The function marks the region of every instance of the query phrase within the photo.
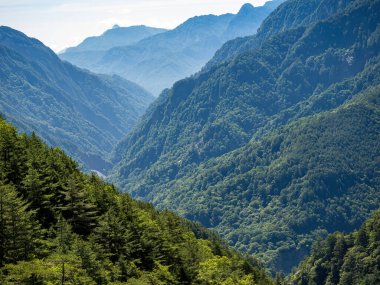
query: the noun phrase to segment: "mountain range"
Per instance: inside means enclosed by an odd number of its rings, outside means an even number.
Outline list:
[[[81,43],[78,46],[66,49],[63,53],[75,53],[97,51],[105,51],[114,47],[131,45],[136,43],[145,38],[167,31],[166,29],[162,29],[144,26],[145,25],[138,26],[122,27],[115,25],[112,29],[105,31],[101,36],[95,36],[87,38]]]
[[[232,14],[198,16],[188,20],[172,30],[160,33],[143,39],[136,43],[122,46],[116,46],[101,52],[97,48],[84,50],[81,46],[71,48],[59,55],[61,58],[81,67],[100,73],[111,74],[117,74],[142,86],[156,96],[164,89],[169,88],[176,81],[186,77],[200,70],[203,65],[213,56],[215,52],[225,41],[241,36],[253,35],[261,23],[283,0],[275,0],[257,8],[249,4],[244,5],[236,15]],[[112,32],[117,33],[123,31],[119,28],[108,31],[97,40],[106,41],[106,35]]]
[[[34,131],[52,146],[60,146],[83,165],[86,170],[92,169],[105,173],[110,167],[108,156],[114,146],[135,123],[153,99],[152,95],[136,84],[116,76],[96,75],[78,68],[66,62],[62,62],[55,53],[40,42],[8,27],[2,26],[0,30],[0,113],[23,131],[30,133]]]
[[[225,47],[235,55],[222,61],[215,59],[201,72],[189,78],[176,82],[172,88],[163,92],[148,110],[138,124],[116,148],[114,155],[113,181],[137,198],[149,201],[160,207],[174,210],[187,218],[198,221],[207,227],[215,229],[237,249],[259,255],[268,267],[276,271],[289,272],[310,250],[310,246],[315,239],[337,230],[350,231],[358,227],[379,205],[379,105],[379,56],[380,46],[378,25],[380,1],[361,0],[339,1],[324,0],[320,1],[289,0],[278,7],[264,22],[255,36],[227,43],[216,55],[225,54]],[[297,11],[303,11],[296,20]],[[304,15],[313,15],[305,19]]]
[[[137,43],[141,40],[168,30],[144,26],[120,27],[116,25],[111,29],[106,31],[101,35],[87,38],[77,46],[68,48],[60,53],[58,54],[61,58],[81,67],[89,68],[94,63],[98,61],[104,54],[108,50],[116,47],[132,45]]]
[[[62,54],[85,64],[95,64],[89,69],[110,74],[98,74],[79,68],[62,59],[39,41],[8,27],[0,26],[0,284],[100,284],[289,285],[373,285],[380,281],[380,0],[278,0],[256,8],[247,3],[237,14],[194,17],[170,31],[142,26],[123,28],[117,26],[98,37],[89,38]],[[124,78],[130,78],[134,66],[143,86],[157,91],[190,66],[194,69],[189,77],[177,81],[155,98],[142,87]],[[110,175],[102,180],[102,173]]]

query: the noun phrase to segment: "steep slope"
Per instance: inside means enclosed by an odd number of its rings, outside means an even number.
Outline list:
[[[81,43],[78,46],[69,48],[59,55],[61,59],[66,60],[78,66],[85,66],[89,63],[102,57],[105,51],[115,47],[130,45],[134,44],[145,38],[167,31],[164,29],[155,28],[144,26],[138,26],[124,27],[114,26],[113,28],[106,31],[101,35],[87,38]]]
[[[330,236],[325,240],[319,242],[314,245],[311,256],[306,259],[292,274],[287,283],[296,285],[309,284],[355,285],[362,284],[380,284],[380,271],[379,267],[380,253],[380,211],[378,211],[357,231],[350,234],[336,233]]]
[[[85,285],[106,284],[260,284],[271,284],[271,281],[252,258],[245,258],[229,249],[216,235],[167,211],[159,212],[150,205],[132,200],[128,195],[118,193],[113,186],[106,183],[94,175],[85,175],[79,171],[74,161],[57,148],[49,148],[36,136],[18,135],[15,128],[0,118],[0,154],[0,170],[1,175],[0,186],[0,284],[81,284]]]
[[[116,76],[97,76],[79,69],[67,63],[62,62],[49,48],[45,47],[42,43],[8,27],[0,27],[0,112],[22,130],[28,132],[35,131],[51,145],[61,147],[74,157],[84,164],[87,169],[95,169],[102,172],[108,169],[107,156],[113,147],[135,123],[154,97],[135,84]]]
[[[303,257],[315,237],[341,227],[351,229],[357,227],[379,203],[376,180],[360,180],[373,174],[372,170],[378,168],[378,124],[377,111],[372,114],[369,110],[378,108],[378,102],[370,107],[349,110],[353,112],[346,119],[343,104],[361,94],[376,99],[378,88],[368,92],[369,87],[380,84],[380,69],[379,58],[380,44],[378,23],[380,7],[380,1],[359,1],[353,1],[346,10],[324,21],[318,22],[307,28],[301,27],[280,33],[266,40],[261,47],[239,54],[233,59],[190,78],[178,82],[154,103],[140,122],[115,151],[114,181],[134,196],[151,201],[157,205],[174,209],[186,217],[200,221],[206,226],[215,228],[235,246],[245,251],[261,253],[271,268],[288,271]],[[288,144],[294,143],[294,153],[277,152],[284,135],[281,127],[296,121],[285,129]],[[303,201],[295,199],[303,188],[311,193],[306,200],[311,204],[301,208]],[[328,139],[332,140],[332,150],[326,154],[328,159],[319,161],[317,154],[322,156],[328,144]],[[318,116],[304,122],[302,118],[315,115],[326,111],[326,122],[318,121]],[[370,200],[356,195],[361,183]],[[351,168],[351,163],[344,160],[345,156],[355,158],[357,168]],[[314,152],[297,153],[304,143]],[[340,223],[330,222],[336,214],[345,218]],[[331,167],[340,165],[341,158],[343,169],[353,169],[347,173]],[[313,146],[315,139],[325,135],[327,140]],[[362,214],[353,215],[357,203],[361,206]],[[364,150],[357,156],[351,154],[355,148]],[[289,156],[295,156],[294,160],[281,164]],[[327,188],[325,197],[316,193]],[[328,218],[322,218],[322,209],[328,213]],[[346,132],[340,132],[338,126],[347,127]],[[278,137],[279,142],[271,141],[271,136]],[[292,206],[291,196],[299,206]],[[350,117],[358,117],[357,121],[351,122]],[[363,142],[372,148],[360,147]],[[297,136],[304,137],[302,141],[295,140]],[[261,147],[262,151],[256,154],[255,149]],[[331,201],[338,201],[330,209]],[[319,131],[312,135],[313,127]],[[333,133],[340,134],[334,139]],[[343,157],[337,156],[340,151]]]
[[[379,165],[380,151],[379,96],[380,88],[376,87],[340,108],[330,112],[297,121],[258,140],[254,140],[242,148],[201,165],[192,174],[172,182],[149,193],[152,201],[161,206],[174,209],[182,215],[191,219],[200,221],[205,225],[215,229],[239,250],[258,254],[272,268],[289,272],[308,251],[311,244],[318,236],[337,231],[351,231],[359,226],[380,203]]]
[[[176,81],[199,71],[204,64],[213,56],[215,52],[223,43],[232,38],[254,34],[261,23],[272,10],[285,0],[274,0],[261,7],[255,7],[246,4],[237,15],[229,14],[218,16],[211,15],[196,17],[190,19],[173,30],[144,39],[137,44],[121,47],[115,47],[102,54],[95,52],[88,52],[88,61],[82,57],[78,60],[67,57],[65,52],[61,57],[73,63],[97,72],[114,74],[115,73],[136,82],[157,96],[164,88],[168,88]]]

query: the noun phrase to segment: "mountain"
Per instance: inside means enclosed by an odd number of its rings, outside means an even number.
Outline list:
[[[342,0],[338,1],[332,0],[311,0],[306,3],[302,0],[288,0],[266,18],[265,19],[255,35],[231,40],[226,43],[219,49],[215,55],[207,64],[206,69],[232,58],[238,54],[252,49],[259,48],[264,41],[277,34],[289,30],[304,26],[304,27],[312,25],[319,21],[327,18],[335,14],[344,10],[351,1],[352,0]]]
[[[252,35],[257,31],[263,21],[272,11],[276,9],[278,5],[285,1],[267,1],[264,6],[256,7],[248,3],[243,5],[239,11],[230,22],[225,32],[225,38],[230,39]]]
[[[65,55],[73,53],[89,51],[104,51],[114,47],[120,46],[124,46],[134,44],[145,38],[167,31],[166,29],[155,28],[142,25],[141,26],[121,27],[115,25],[113,28],[106,31],[101,35],[87,38],[81,43],[75,47],[69,48],[65,51]]]
[[[133,200],[126,194],[121,194],[111,185],[106,183],[93,174],[87,175],[79,171],[75,162],[58,148],[50,148],[35,135],[17,134],[17,130],[0,118],[0,153],[5,154],[0,157],[0,225],[0,284],[81,284],[85,285],[106,284],[247,284],[269,285],[273,282],[258,265],[255,259],[243,256],[231,250],[214,233],[183,219],[168,211],[157,211],[151,205]]]
[[[85,66],[89,64],[89,62],[94,62],[103,56],[105,51],[115,47],[131,45],[136,43],[145,38],[167,31],[166,29],[162,29],[144,26],[119,27],[116,24],[113,28],[106,31],[101,35],[87,38],[77,46],[66,49],[63,53],[58,55],[63,59],[73,63],[78,66]]]
[[[287,283],[296,285],[309,284],[330,284],[334,285],[363,284],[380,284],[380,271],[379,267],[380,251],[380,211],[377,211],[358,231],[350,234],[338,233],[331,235],[326,239],[315,244],[313,248],[311,256],[306,259],[292,274]]]
[[[172,180],[168,183],[151,188],[149,181],[162,174],[156,167],[150,170],[145,181],[141,181],[137,189],[137,195],[141,194],[161,207],[171,209],[190,219],[199,221],[204,225],[216,230],[238,250],[257,254],[267,266],[279,271],[289,272],[308,252],[312,242],[319,237],[335,231],[351,231],[359,226],[380,203],[379,194],[379,164],[380,150],[377,142],[380,138],[379,115],[379,86],[358,101],[351,101],[330,113],[324,113],[292,123],[281,130],[272,132],[263,138],[248,144],[242,148],[202,164],[183,177]]]
[[[236,37],[254,34],[261,23],[272,10],[285,0],[275,0],[260,7],[254,7],[250,4],[244,5],[237,15],[227,14],[219,16],[211,15],[195,17],[188,20],[173,30],[162,33],[146,38],[135,44],[112,48],[104,52],[88,51],[77,56],[72,56],[68,53],[60,54],[61,58],[79,66],[101,73],[118,74],[141,85],[152,93],[158,95],[164,88],[168,88],[176,81],[197,72],[214,54],[217,49],[226,41]]]
[[[88,169],[94,169],[104,173],[110,167],[107,156],[117,142],[132,128],[139,117],[145,110],[153,98],[150,94],[135,84],[116,76],[100,76],[87,72],[62,61],[52,51],[37,40],[30,38],[18,31],[2,26],[0,32],[0,112],[23,131],[30,132],[34,131],[52,146],[60,146],[72,156],[80,161]]]
[[[379,116],[380,42],[378,26],[380,1],[352,0],[343,11],[340,6],[332,5],[336,13],[321,13],[328,17],[306,26],[301,26],[275,34],[256,46],[193,76],[175,83],[172,89],[165,91],[149,109],[137,125],[117,147],[114,156],[113,180],[135,197],[149,201],[160,207],[171,209],[188,218],[199,221],[205,226],[215,229],[237,249],[258,254],[272,270],[288,272],[308,253],[315,238],[337,230],[352,230],[358,227],[380,203],[379,198]],[[291,16],[296,7],[307,10],[311,1],[287,1],[275,11],[287,10]],[[307,14],[316,14],[312,9]]]

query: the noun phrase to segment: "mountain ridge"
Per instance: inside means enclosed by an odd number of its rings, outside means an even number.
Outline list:
[[[229,60],[238,54],[253,49],[259,48],[263,42],[278,33],[304,26],[311,25],[319,20],[326,19],[333,15],[338,11],[342,11],[353,1],[349,0],[340,1],[328,0],[311,0],[306,6],[302,0],[289,0],[284,3],[280,4],[278,8],[265,19],[259,28],[256,35],[231,40],[226,43],[217,51],[215,55],[206,65],[204,69],[207,69],[224,61]],[[290,4],[293,8],[291,9],[286,9]]]
[[[135,84],[116,76],[96,75],[77,68],[70,64],[61,61],[51,50],[35,39],[29,38],[24,34],[8,27],[0,27],[0,55],[2,59],[0,64],[1,82],[0,112],[13,122],[24,131],[30,132],[35,131],[43,137],[50,145],[61,146],[77,159],[86,164],[87,170],[94,169],[103,172],[110,167],[106,153],[112,149],[113,144],[123,137],[125,133],[131,127],[153,98],[150,94]]]
[[[130,45],[136,43],[145,38],[167,31],[167,29],[155,28],[143,25],[139,25],[137,26],[133,26],[125,27],[115,26],[111,29],[105,31],[99,36],[88,37],[81,43],[78,46],[69,48],[65,50],[65,53],[81,52],[88,51],[103,51],[112,48],[112,47]]]
[[[121,47],[114,47],[103,53],[92,51],[83,57],[71,58],[66,53],[59,55],[64,59],[96,72],[107,73],[116,73],[143,86],[149,91],[157,95],[165,88],[171,87],[174,82],[198,71],[213,55],[216,50],[227,40],[241,35],[254,34],[260,23],[282,0],[276,0],[266,5],[250,9],[250,13],[242,15],[225,14],[218,16],[213,15],[197,16],[189,19],[172,30],[143,39],[137,44]],[[232,22],[235,17],[236,23]]]

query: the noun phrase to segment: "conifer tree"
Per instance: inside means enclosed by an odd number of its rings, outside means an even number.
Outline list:
[[[68,179],[61,193],[60,209],[64,218],[70,223],[74,232],[83,235],[88,235],[93,228],[96,224],[97,216],[97,212],[95,207],[89,200],[86,194],[83,181],[79,174],[72,174]]]
[[[3,181],[0,181],[0,267],[6,263],[11,262],[15,262],[22,259],[28,259],[35,250],[39,242],[41,231],[38,225],[35,223],[34,218],[35,212],[28,210],[28,205],[18,196],[14,187],[10,185],[6,185]]]
[[[24,169],[24,163],[26,158],[25,151],[21,145],[21,142],[18,138],[17,133],[15,128],[6,122],[0,120],[0,172],[4,181],[13,183],[16,187],[20,185],[22,180],[22,173]]]

